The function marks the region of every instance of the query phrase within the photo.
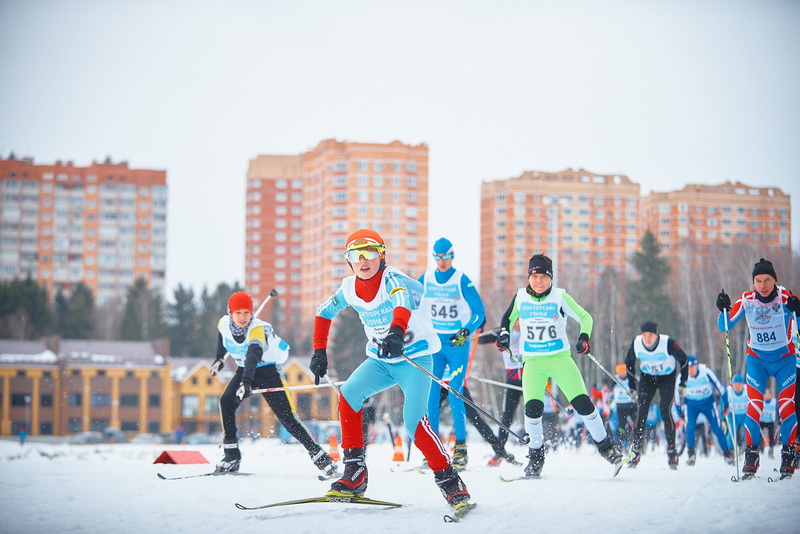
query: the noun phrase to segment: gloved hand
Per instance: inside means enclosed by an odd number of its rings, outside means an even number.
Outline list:
[[[247,398],[252,395],[252,389],[250,381],[242,381],[239,386],[236,393],[237,398],[241,401]]]
[[[211,370],[210,371],[212,376],[216,376],[222,369],[224,367],[224,363],[223,359],[219,358],[215,360],[211,366]]]
[[[497,336],[496,345],[498,349],[507,351],[510,350],[510,335],[509,331],[503,328]]]
[[[404,344],[404,332],[399,326],[391,326],[389,332],[382,342],[377,353],[379,358],[392,358],[401,356],[403,354]]]
[[[578,354],[587,354],[590,350],[589,337],[586,333],[581,333],[576,344],[576,350]]]
[[[686,386],[684,385],[680,385],[679,388],[679,396],[682,401],[685,397],[686,393]]]
[[[319,385],[320,378],[325,376],[327,372],[328,362],[326,349],[316,349],[313,354],[309,366],[310,371],[314,374],[315,380],[315,385]]]
[[[796,295],[792,294],[787,300],[786,305],[787,309],[795,315],[800,314],[800,299]]]
[[[454,335],[450,337],[451,342],[451,346],[464,346],[466,342],[466,338],[470,335],[470,331],[466,329],[462,328]]]
[[[730,310],[731,306],[731,301],[729,296],[725,293],[724,289],[717,295],[716,306],[721,313],[726,310]]]

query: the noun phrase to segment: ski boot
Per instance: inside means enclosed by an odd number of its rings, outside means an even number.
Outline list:
[[[628,462],[628,467],[631,468],[636,468],[640,461],[642,455],[640,451],[635,448],[631,450],[632,455],[632,459]]]
[[[687,455],[688,455],[686,463],[689,466],[694,466],[696,462],[696,453],[695,448],[691,447],[687,447]]]
[[[452,459],[451,464],[457,471],[463,471],[467,466],[468,461],[467,446],[465,441],[455,441],[455,447]]]
[[[525,477],[539,477],[544,463],[545,458],[544,447],[537,449],[529,449],[529,454],[526,456],[529,458],[529,462],[525,469]]]
[[[794,466],[795,458],[797,454],[793,447],[790,445],[784,445],[781,450],[781,465],[780,470],[781,478],[787,478],[792,476],[795,470]]]
[[[668,457],[668,464],[671,470],[675,470],[677,469],[679,462],[677,453],[674,449],[670,449],[667,451]]]
[[[455,506],[459,503],[469,501],[470,495],[466,486],[461,479],[456,469],[451,465],[442,470],[434,472],[435,481],[445,499],[451,506]]]
[[[312,461],[316,467],[325,473],[326,478],[332,476],[336,471],[338,466],[334,463],[332,458],[320,448],[318,451],[309,451]]]
[[[795,445],[795,451],[794,458],[792,466],[795,470],[800,469],[800,441],[798,441]]]
[[[237,443],[224,443],[224,456],[222,460],[216,464],[215,473],[237,472],[239,470],[241,459],[241,454]]]
[[[723,453],[724,459],[727,464],[732,465],[733,465],[734,461],[734,454],[733,450],[729,449],[726,449]]]
[[[331,484],[331,491],[333,491],[350,494],[361,495],[366,491],[368,483],[368,475],[363,447],[356,449],[344,449],[343,454],[344,473],[341,478]]]
[[[496,449],[495,454],[488,462],[488,466],[496,467],[500,465],[504,459],[509,463],[513,465],[520,465],[522,464],[516,461],[514,455],[507,452],[503,449]]]
[[[612,443],[611,437],[607,435],[604,439],[597,444],[598,451],[607,461],[613,465],[619,464],[622,460],[623,456],[619,448],[619,446]]]
[[[745,450],[745,456],[744,465],[742,469],[743,474],[742,479],[746,480],[754,477],[758,469],[760,462],[758,446],[747,446]]]

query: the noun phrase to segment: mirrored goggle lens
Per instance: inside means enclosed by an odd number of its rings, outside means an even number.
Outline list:
[[[362,257],[366,260],[373,260],[379,257],[379,252],[374,249],[357,249],[355,250],[349,250],[345,252],[345,257],[349,262],[354,263],[359,261]]]
[[[453,253],[449,253],[447,254],[433,254],[434,259],[438,261],[439,260],[446,260],[453,259],[454,255]]]

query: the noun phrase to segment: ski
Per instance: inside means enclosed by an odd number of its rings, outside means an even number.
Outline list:
[[[793,473],[787,473],[783,474],[780,474],[780,477],[776,479],[771,478],[773,477],[768,477],[767,479],[769,483],[776,482],[783,480],[791,479],[793,475]],[[775,472],[780,473],[779,469],[774,469]]]
[[[628,457],[623,459],[620,463],[616,464],[614,467],[613,477],[616,477],[624,466],[634,460],[635,456],[635,453],[631,453]]]
[[[320,503],[333,503],[360,504],[381,506],[394,508],[403,506],[401,504],[387,501],[377,500],[358,495],[339,492],[331,490],[322,496],[286,501],[251,507],[245,506],[239,503],[235,503],[236,508],[243,510],[258,510],[276,507],[301,504]]]
[[[444,522],[449,523],[453,523],[457,522],[461,519],[474,508],[477,506],[477,503],[463,502],[459,502],[454,507],[454,512],[451,516],[447,514],[443,516]]]
[[[504,477],[503,475],[499,475],[499,479],[504,482],[512,482],[522,480],[533,480],[540,479],[542,475],[524,475],[516,477],[508,478]]]
[[[418,466],[407,467],[403,467],[398,465],[390,468],[390,472],[413,472],[415,471],[422,474],[429,472],[429,468],[427,464],[416,465]]]
[[[163,480],[177,480],[193,478],[213,476],[233,475],[238,476],[252,476],[254,473],[230,472],[209,472],[211,473],[206,473],[190,475],[174,477],[169,477],[164,475],[160,473],[156,473],[158,477]]]

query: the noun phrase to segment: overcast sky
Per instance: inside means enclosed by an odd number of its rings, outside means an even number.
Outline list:
[[[136,168],[166,169],[169,187],[168,300],[179,283],[197,289],[244,280],[244,190],[248,160],[260,154],[300,154],[327,138],[363,142],[427,142],[430,152],[430,242],[443,235],[455,242],[456,266],[479,279],[479,195],[481,181],[515,177],[527,170],[559,171],[571,167],[606,174],[624,174],[642,185],[642,192],[676,190],[688,183],[715,184],[730,180],[758,186],[777,186],[792,195],[793,246],[800,249],[800,2],[767,0],[675,1],[336,1],[0,0],[0,155],[32,156],[38,164],[70,159],[80,167],[108,156]]]

